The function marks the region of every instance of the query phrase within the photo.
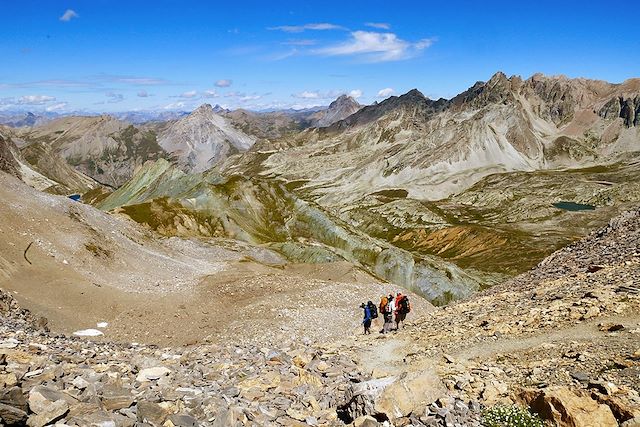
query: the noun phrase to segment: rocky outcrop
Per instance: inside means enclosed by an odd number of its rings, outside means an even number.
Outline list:
[[[19,151],[13,142],[7,139],[2,135],[0,133],[0,170],[21,179],[21,174],[19,170],[18,162],[15,157],[15,153]]]
[[[585,427],[589,426],[598,427],[617,427],[618,423],[611,410],[607,405],[600,404],[584,393],[577,394],[564,387],[556,387],[545,390],[535,391],[525,391],[520,394],[521,399],[535,412],[539,414],[543,419],[552,421],[559,427]]]
[[[624,125],[628,128],[636,126],[640,126],[640,97],[625,97],[622,96],[613,98],[606,103],[597,113],[606,120],[613,120],[618,118],[622,119]]]

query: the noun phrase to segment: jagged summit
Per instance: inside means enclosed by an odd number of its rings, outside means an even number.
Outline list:
[[[176,121],[158,135],[158,143],[163,149],[177,158],[178,165],[186,171],[201,172],[208,169],[230,155],[239,152],[246,151],[256,142],[254,138],[235,128],[228,119],[218,114],[210,104],[205,103],[194,110],[191,114]]]
[[[343,94],[331,103],[328,108],[315,114],[312,118],[312,125],[319,127],[325,127],[344,119],[355,113],[363,107],[351,96]]]

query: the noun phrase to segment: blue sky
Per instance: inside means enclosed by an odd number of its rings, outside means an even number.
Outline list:
[[[180,1],[32,0],[4,0],[1,7],[5,18],[0,26],[0,110],[113,112],[135,110],[189,110],[205,102],[236,108],[264,109],[326,105],[340,93],[350,93],[364,104],[416,88],[432,98],[453,96],[479,80],[486,80],[498,70],[527,77],[537,72],[601,79],[616,82],[640,75],[640,26],[636,1],[600,2],[556,1],[517,2],[443,1],[309,1],[249,2]]]

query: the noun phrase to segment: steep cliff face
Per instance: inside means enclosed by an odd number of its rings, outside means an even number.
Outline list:
[[[18,178],[21,178],[21,174],[19,171],[19,166],[15,156],[18,150],[13,142],[7,139],[0,133],[0,170]]]

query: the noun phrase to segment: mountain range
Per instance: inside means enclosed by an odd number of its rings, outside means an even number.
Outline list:
[[[305,111],[231,111],[205,104],[188,114],[147,121],[110,117],[60,117],[19,127],[2,128],[2,167],[38,188],[55,193],[82,193],[84,201],[110,212],[125,215],[161,235],[234,240],[267,247],[293,263],[348,262],[374,276],[419,292],[435,303],[444,303],[532,268],[548,254],[604,224],[608,218],[640,201],[640,79],[630,79],[620,84],[537,74],[527,79],[499,73],[450,99],[431,100],[416,89],[364,107],[348,96],[341,96],[325,108]]]

